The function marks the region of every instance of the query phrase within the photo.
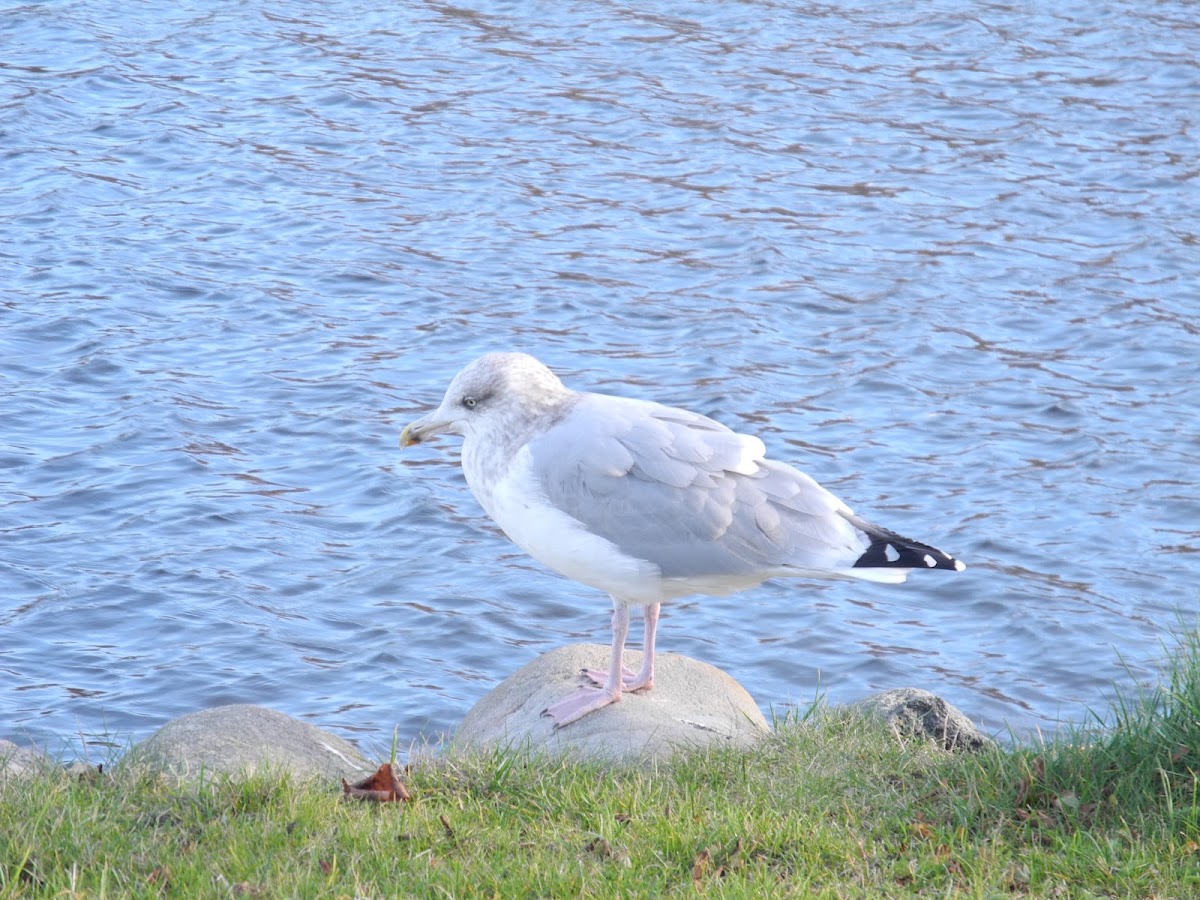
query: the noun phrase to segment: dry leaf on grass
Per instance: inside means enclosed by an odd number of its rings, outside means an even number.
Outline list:
[[[368,777],[352,785],[344,779],[342,780],[344,797],[379,802],[394,802],[409,801],[411,798],[407,790],[397,777],[390,762],[381,765],[377,771]]]

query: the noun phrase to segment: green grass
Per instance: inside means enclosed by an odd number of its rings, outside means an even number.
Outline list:
[[[414,801],[405,805],[344,802],[338,785],[296,785],[283,778],[256,777],[182,788],[133,770],[82,780],[56,775],[0,788],[0,897],[260,896],[267,897],[537,897],[714,896],[1179,897],[1200,896],[1200,642],[1193,636],[1182,644],[1167,682],[1152,695],[1117,706],[1114,725],[1101,735],[1074,734],[1053,745],[950,755],[923,743],[899,744],[883,730],[840,711],[817,711],[805,722],[789,722],[755,751],[707,753],[653,769],[621,770],[499,753],[422,766],[404,776]]]

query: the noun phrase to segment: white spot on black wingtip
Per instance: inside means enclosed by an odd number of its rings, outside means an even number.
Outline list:
[[[890,543],[885,544],[885,557],[888,562],[895,562],[900,558],[900,554],[896,548]]]
[[[959,560],[955,560],[955,571],[962,571],[966,569],[965,563]]]
[[[922,557],[925,563],[928,567],[936,567],[937,562],[930,554],[926,554]]]

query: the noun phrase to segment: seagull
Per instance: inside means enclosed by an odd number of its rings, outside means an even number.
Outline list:
[[[727,595],[778,578],[858,579],[899,584],[913,569],[964,570],[964,564],[947,553],[868,522],[806,474],[768,457],[760,438],[737,433],[707,416],[645,400],[572,390],[535,357],[521,353],[488,353],[471,362],[453,378],[438,408],[403,428],[399,444],[407,448],[439,434],[462,435],[461,463],[468,486],[484,510],[516,545],[552,570],[610,595],[613,606],[609,669],[583,671],[588,683],[543,711],[560,728],[621,699],[623,692],[648,691],[654,686],[655,638],[661,603],[690,594]],[[640,606],[644,621],[643,662],[636,674],[622,665],[632,606]]]

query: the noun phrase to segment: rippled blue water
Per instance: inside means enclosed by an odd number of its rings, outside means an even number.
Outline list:
[[[1196,614],[1200,537],[1198,392],[1200,31],[1191,3],[837,5],[746,3],[559,4],[78,2],[0,4],[0,735],[61,747],[137,740],[180,713],[229,701],[265,704],[378,745],[447,731],[496,682],[541,652],[573,640],[607,641],[607,599],[544,571],[501,537],[464,488],[452,442],[398,451],[398,428],[434,404],[456,369],[485,349],[525,348],[554,366],[571,385],[682,404],[754,433],[872,519],[955,552],[971,566],[962,576],[914,578],[906,585],[775,583],[733,598],[684,601],[666,611],[659,645],[724,667],[768,709],[912,684],[940,693],[991,728],[1051,729],[1105,707],[1115,688],[1154,680],[1166,630]]]

